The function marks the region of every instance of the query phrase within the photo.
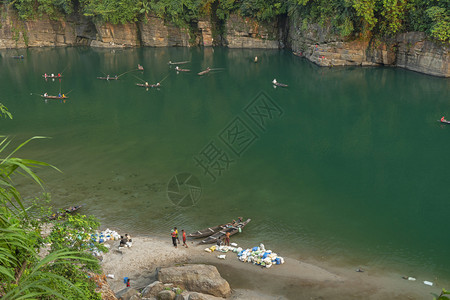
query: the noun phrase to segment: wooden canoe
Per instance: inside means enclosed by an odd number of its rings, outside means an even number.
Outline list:
[[[286,84],[281,83],[277,82],[274,83],[272,82],[275,86],[282,87],[288,87],[288,85]]]
[[[159,85],[157,84],[149,84],[149,85],[137,83],[136,85],[142,87],[150,88],[161,87],[160,83]]]
[[[187,235],[187,237],[194,238],[201,238],[209,236],[218,232],[219,231],[224,229],[228,227],[226,226],[231,224],[229,222],[228,224],[220,225],[213,227],[209,227],[206,229],[191,233]]]
[[[183,72],[189,72],[192,70],[187,69],[175,68],[176,71]]]
[[[43,78],[53,78],[51,79],[58,78],[62,78],[63,76],[62,74],[61,76],[53,75],[55,76],[47,75],[48,76],[42,75]]]
[[[179,65],[189,63],[190,61],[175,62],[169,61],[168,64],[171,65]]]
[[[61,96],[54,96],[46,95],[48,96],[43,95],[39,95],[42,97],[48,99],[66,99],[70,98],[68,96],[64,96],[63,98],[63,96],[59,97]]]
[[[24,56],[22,55],[18,56],[12,56],[12,58],[17,59],[24,59]]]
[[[64,210],[53,214],[49,216],[48,217],[49,220],[54,220],[60,217],[64,217],[66,214],[75,212],[76,211],[78,210],[83,206],[79,205],[78,206],[70,207]]]
[[[247,225],[251,220],[252,219],[247,219],[246,221],[238,224],[234,226],[229,227],[214,234],[201,241],[200,244],[209,244],[217,242],[218,240],[222,240],[225,239],[227,233],[229,232],[231,236],[239,232],[239,229],[241,229]]]
[[[439,120],[439,122],[446,124],[450,124],[450,121],[444,120],[445,121]]]
[[[110,78],[106,77],[97,77],[97,79],[104,80],[117,80],[120,78],[116,77],[108,77]]]
[[[203,75],[208,73],[212,70],[208,67],[207,69],[198,73],[198,75],[202,76]]]

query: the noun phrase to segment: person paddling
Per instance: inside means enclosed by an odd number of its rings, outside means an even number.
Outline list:
[[[447,122],[447,121],[443,115],[442,118],[439,120],[442,122]]]

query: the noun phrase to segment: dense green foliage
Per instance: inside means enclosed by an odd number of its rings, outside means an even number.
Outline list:
[[[71,216],[64,220],[59,219],[52,222],[49,236],[44,238],[41,232],[44,225],[49,226],[41,205],[26,207],[19,192],[15,187],[12,180],[18,173],[24,175],[36,183],[42,186],[40,178],[33,172],[34,168],[41,166],[52,167],[45,163],[13,157],[14,153],[33,139],[28,140],[17,147],[10,153],[4,155],[7,148],[11,142],[8,138],[4,137],[0,140],[0,285],[0,299],[101,299],[100,295],[95,292],[96,283],[88,278],[87,271],[99,271],[99,263],[88,250],[91,247],[101,247],[92,243],[88,243],[91,232],[99,225],[97,221],[91,217],[79,216]],[[0,116],[8,118],[13,118],[4,106],[0,104]],[[42,203],[41,199],[37,199],[36,203]]]
[[[100,21],[107,21],[115,24],[131,22],[144,19],[147,14],[152,13],[164,18],[179,26],[187,27],[198,21],[200,17],[211,16],[215,20],[226,20],[231,13],[237,13],[245,17],[251,17],[261,21],[273,20],[288,13],[301,17],[305,24],[317,22],[323,26],[331,26],[339,33],[344,36],[355,34],[375,34],[381,36],[388,36],[407,31],[423,31],[440,41],[448,42],[450,33],[450,0],[101,0],[6,0],[19,11],[19,15],[24,18],[30,18],[44,14],[54,18],[77,11]]]

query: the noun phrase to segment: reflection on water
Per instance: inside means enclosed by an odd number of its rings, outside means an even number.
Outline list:
[[[14,136],[17,143],[31,136],[42,135],[52,137],[44,141],[35,141],[19,153],[23,156],[48,162],[64,171],[39,170],[57,207],[83,204],[82,212],[95,214],[105,225],[144,234],[167,234],[167,230],[175,225],[188,231],[229,221],[240,216],[252,218],[244,233],[233,238],[246,247],[261,242],[289,253],[305,253],[335,257],[354,264],[443,275],[450,265],[448,254],[450,242],[442,238],[448,230],[447,214],[450,204],[445,199],[450,187],[446,174],[450,158],[443,149],[450,147],[450,127],[440,127],[436,120],[449,113],[449,80],[391,68],[320,68],[287,52],[281,51],[180,48],[110,50],[83,48],[23,49],[24,60],[9,59],[11,51],[1,51],[0,99],[14,115],[13,121],[2,120],[2,133]],[[194,174],[201,181],[202,197],[193,207],[177,207],[167,197],[167,186],[171,178],[182,172]],[[260,92],[267,94],[284,113],[262,128],[250,119],[245,110]],[[232,161],[214,181],[195,159],[211,142]],[[232,130],[241,131],[244,123],[253,131],[255,138],[245,151],[234,151],[225,143]],[[45,92],[54,95],[61,91],[71,94],[65,103],[58,100],[45,102],[39,95]],[[168,61],[191,61],[183,66],[192,71],[178,74]],[[155,83],[163,79],[161,88],[145,90],[135,84],[144,82]],[[41,74],[64,72],[61,81],[43,80]],[[38,190],[19,180],[19,188],[29,195]],[[96,80],[106,74],[124,74],[117,80]],[[288,84],[288,88],[272,88],[272,79]],[[221,69],[202,76],[196,74],[207,67]],[[242,148],[248,136],[238,139]],[[133,71],[139,63],[145,71]],[[262,113],[269,113],[260,106],[255,107]],[[234,127],[237,118],[242,122]],[[259,63],[252,62],[256,55]]]

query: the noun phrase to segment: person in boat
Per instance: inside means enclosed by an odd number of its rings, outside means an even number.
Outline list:
[[[46,78],[49,76],[45,73],[44,76]]]
[[[116,81],[118,78],[118,76],[116,74],[115,77]]]
[[[447,122],[447,119],[446,121],[445,116],[441,116],[443,117],[439,120],[442,122]]]
[[[255,55],[254,62],[257,63],[258,59],[257,55],[256,57]]]
[[[62,98],[66,98],[65,94],[62,94]]]
[[[178,72],[179,68],[178,65],[177,67],[176,65],[175,70],[177,70]]]
[[[46,97],[48,96],[48,93],[45,92],[43,96]]]
[[[243,218],[241,217],[238,218],[238,223],[242,223],[243,222]]]
[[[272,83],[275,84],[277,83],[277,80],[275,79],[273,79]]]
[[[109,77],[109,73],[106,78],[106,80],[109,80],[110,76]]]
[[[159,82],[154,86],[159,87],[160,85],[160,83]]]
[[[145,86],[148,87],[149,87],[149,86],[148,82],[145,82]]]
[[[58,73],[58,77],[61,77],[61,75],[62,74]]]
[[[51,77],[54,77],[54,74],[52,72]]]

